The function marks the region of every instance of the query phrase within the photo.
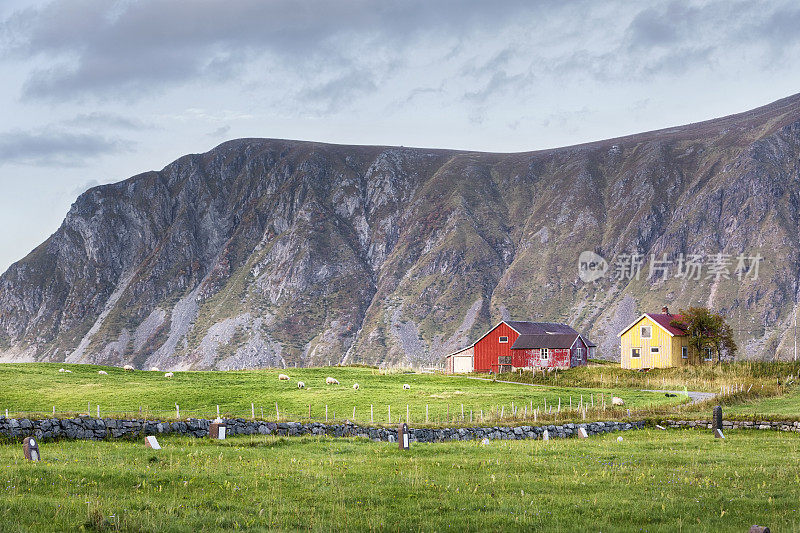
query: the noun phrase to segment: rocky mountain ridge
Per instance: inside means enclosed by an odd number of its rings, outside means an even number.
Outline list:
[[[178,369],[308,365],[347,362],[441,363],[444,355],[467,344],[501,318],[565,321],[597,342],[604,358],[619,358],[617,332],[642,311],[710,304],[730,317],[745,358],[785,358],[793,356],[793,310],[798,297],[800,197],[800,95],[749,112],[701,123],[571,147],[525,153],[501,154],[395,147],[343,146],[285,140],[243,139],[227,142],[204,154],[186,155],[161,170],[88,190],[78,198],[55,234],[0,276],[0,359],[112,363]],[[577,258],[585,250],[608,259],[609,271],[595,282],[580,279]],[[705,269],[699,280],[676,276],[679,258],[700,255]],[[737,271],[737,258],[760,256],[758,275]],[[651,266],[666,253],[671,272],[650,277]],[[727,258],[728,274],[707,276],[716,256]],[[624,269],[642,263],[639,279]]]

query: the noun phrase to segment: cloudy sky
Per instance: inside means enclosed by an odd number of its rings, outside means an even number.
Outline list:
[[[560,146],[702,120],[742,111],[800,92],[800,7],[796,2],[720,1],[699,2],[479,0],[64,0],[58,1],[0,0],[0,182],[0,272],[55,231],[74,200],[86,188],[162,167],[183,154],[204,152],[223,141],[240,137],[290,138],[352,144],[383,144],[512,152]]]

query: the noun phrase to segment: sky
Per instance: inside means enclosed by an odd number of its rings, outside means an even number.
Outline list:
[[[0,228],[0,272],[27,254],[57,229],[77,196],[89,188],[161,168],[184,154],[204,152],[227,140],[244,137],[286,138],[346,144],[393,145],[512,152],[563,146],[705,120],[751,109],[800,91],[800,5],[792,1],[691,1],[381,0],[0,0]]]

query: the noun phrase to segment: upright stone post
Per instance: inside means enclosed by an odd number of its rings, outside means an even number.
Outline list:
[[[23,441],[23,449],[25,458],[30,461],[40,461],[40,456],[38,444],[36,440],[32,437],[26,437]]]
[[[409,438],[408,427],[406,423],[400,423],[398,427],[398,444],[400,450],[409,450]]]
[[[716,438],[720,438],[722,435],[723,422],[722,421],[722,410],[721,406],[716,406],[713,408],[712,423],[712,430]]]

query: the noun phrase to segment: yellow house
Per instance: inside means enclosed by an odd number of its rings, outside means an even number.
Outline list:
[[[689,348],[688,337],[683,329],[670,325],[674,321],[679,321],[683,318],[679,315],[670,314],[665,306],[660,314],[644,313],[620,333],[621,359],[621,367],[628,369],[642,369],[663,368],[700,363],[701,359],[693,348]],[[704,354],[703,361],[712,361],[712,356],[710,352]]]

